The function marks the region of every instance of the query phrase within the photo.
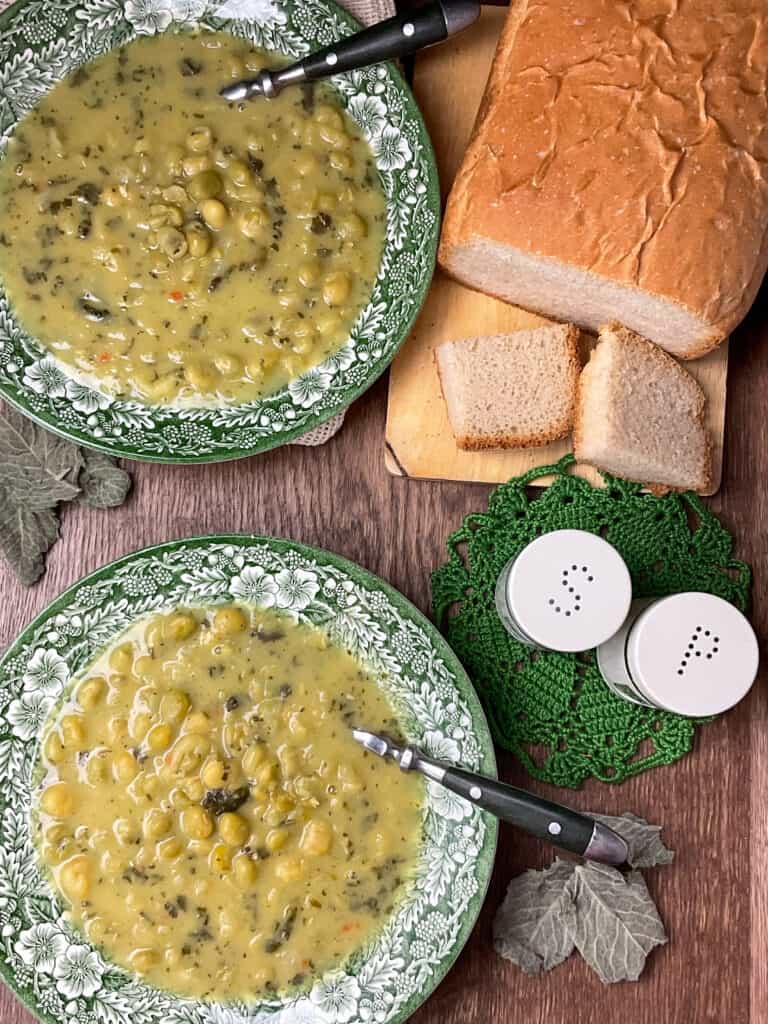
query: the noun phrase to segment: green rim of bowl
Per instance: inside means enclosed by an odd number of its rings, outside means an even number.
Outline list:
[[[337,415],[379,378],[404,342],[424,302],[434,269],[440,214],[438,175],[430,139],[410,90],[392,63],[332,77],[341,101],[371,143],[387,199],[387,236],[373,293],[340,350],[274,394],[242,405],[182,409],[109,399],[29,336],[17,321],[0,282],[0,396],[41,425],[65,437],[114,456],[168,463],[202,463],[247,457],[293,441]],[[254,44],[296,57],[358,30],[359,23],[332,0],[57,0],[56,5],[37,0],[19,0],[0,15],[0,141],[3,148],[15,125],[55,83],[81,64],[140,35],[202,27],[228,31]]]
[[[61,918],[61,909],[38,863],[28,828],[40,726],[72,678],[136,619],[178,605],[207,605],[241,601],[276,609],[320,626],[369,665],[398,710],[406,735],[435,755],[495,777],[496,767],[491,737],[479,700],[463,668],[438,631],[405,597],[379,578],[340,556],[285,539],[229,534],[190,538],[148,547],[114,561],[76,582],[59,596],[20,634],[0,662],[0,975],[32,1013],[44,1022],[139,1024],[349,1024],[362,1019],[399,1024],[415,1011],[445,976],[469,937],[484,900],[496,850],[497,821],[429,782],[417,882],[375,939],[342,967],[317,979],[310,993],[253,1003],[204,1004],[150,988],[108,961]]]

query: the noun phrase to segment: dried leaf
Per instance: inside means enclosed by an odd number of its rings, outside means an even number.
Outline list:
[[[642,876],[635,870],[625,878],[617,869],[592,863],[577,866],[566,886],[571,899],[564,899],[563,905],[565,926],[579,952],[605,983],[638,979],[644,967],[647,955],[654,947],[667,941],[663,925]]]
[[[31,585],[40,577],[44,568],[44,554],[58,537],[58,518],[52,509],[33,509],[20,505],[0,484],[0,552],[11,565],[22,584]]]
[[[571,900],[566,886],[575,869],[575,863],[557,860],[546,870],[529,870],[512,880],[494,920],[494,945],[497,952],[517,965],[527,974],[537,974],[549,970],[567,958],[574,948],[573,936],[566,926],[567,916],[562,902]]]
[[[85,450],[41,428],[12,408],[0,403],[0,550],[24,585],[31,585],[44,570],[44,554],[58,537],[57,507],[60,502],[70,501],[80,495],[85,503],[107,507],[122,503],[130,485],[130,478],[106,456]]]
[[[123,503],[131,485],[131,479],[128,473],[121,469],[112,458],[105,454],[87,449],[82,449],[84,464],[77,479],[81,492],[77,501],[92,507],[106,508],[114,507]]]
[[[547,970],[563,961],[575,946],[604,982],[638,979],[651,948],[667,941],[663,925],[641,875],[636,870],[625,878],[617,869],[592,863],[577,865],[570,862],[557,861],[545,871],[529,871],[512,881],[494,922],[495,949],[532,975]],[[650,867],[671,862],[674,855],[660,840],[660,828],[633,814],[626,813],[620,817],[592,815],[623,836],[628,842],[630,864],[634,867]]]
[[[9,500],[27,509],[40,510],[50,509],[62,500],[70,500],[78,494],[77,477],[83,462],[79,447],[41,428],[9,406],[0,406],[0,481]]]
[[[634,868],[647,868],[670,863],[674,858],[674,853],[664,845],[661,839],[661,826],[649,824],[646,820],[629,812],[625,812],[622,816],[618,817],[594,814],[593,817],[619,833],[627,841],[629,848],[628,862]]]

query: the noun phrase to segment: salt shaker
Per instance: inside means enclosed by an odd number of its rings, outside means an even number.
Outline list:
[[[657,599],[647,598],[635,600],[621,629],[597,648],[597,663],[605,682],[617,695],[631,702],[692,717],[703,717],[723,712],[738,703],[748,692],[757,675],[759,659],[758,643],[753,629],[746,617],[729,602],[708,593],[687,592]]]
[[[612,545],[599,536],[583,530],[565,529],[544,534],[533,541],[505,566],[497,582],[495,600],[497,611],[507,631],[525,645],[544,650],[563,652],[578,652],[597,647],[619,630],[628,613],[632,597],[631,579],[624,560]]]

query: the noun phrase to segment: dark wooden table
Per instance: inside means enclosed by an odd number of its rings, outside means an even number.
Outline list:
[[[493,952],[491,920],[510,878],[524,869],[549,863],[551,851],[502,826],[494,875],[482,917],[452,971],[413,1019],[414,1024],[755,1024],[768,1023],[768,816],[765,795],[768,772],[768,711],[764,673],[748,699],[728,715],[701,730],[693,753],[671,767],[658,769],[619,786],[591,783],[575,793],[532,784],[512,757],[499,752],[500,777],[584,808],[616,814],[629,809],[665,826],[665,839],[677,851],[674,866],[646,874],[671,939],[667,946],[654,952],[639,983],[604,987],[577,956],[541,978],[528,978]],[[41,583],[24,590],[0,562],[0,648],[5,649],[20,629],[60,591],[94,568],[144,545],[205,533],[239,531],[282,535],[331,549],[383,576],[426,612],[430,604],[429,574],[445,557],[444,539],[465,514],[485,507],[489,486],[415,481],[387,476],[383,461],[386,378],[352,407],[341,432],[321,449],[289,447],[243,462],[184,468],[131,463],[135,490],[125,507],[107,512],[70,507]],[[768,567],[768,459],[765,396],[768,391],[768,285],[732,342],[723,485],[709,504],[738,538],[736,554],[752,564],[755,574],[753,619],[762,643],[768,635],[768,605],[762,593]],[[31,1024],[33,1019],[0,984],[0,1024]]]
[[[576,793],[533,787],[585,808],[616,812],[630,809],[666,826],[665,837],[678,854],[674,866],[647,874],[670,936],[669,945],[653,953],[640,983],[604,987],[576,956],[543,978],[529,978],[494,954],[490,921],[510,878],[525,868],[549,862],[551,852],[507,828],[502,828],[495,872],[484,912],[456,967],[413,1019],[418,1024],[591,1024],[598,1020],[628,1024],[762,1024],[768,1019],[767,906],[768,815],[765,810],[765,781],[768,770],[765,678],[736,710],[701,731],[694,752],[674,766],[658,769],[617,787],[592,783]],[[104,513],[73,506],[65,513],[61,539],[52,551],[44,579],[32,589],[21,588],[0,564],[0,643],[4,648],[26,622],[72,581],[108,561],[144,545],[180,537],[219,531],[252,531],[283,535],[335,550],[389,580],[425,611],[429,608],[429,573],[444,558],[444,539],[465,514],[483,507],[490,489],[484,486],[414,481],[389,477],[382,466],[386,381],[382,380],[350,410],[342,432],[320,449],[286,448],[243,462],[188,468],[133,464],[134,493],[125,507]],[[768,612],[765,601],[768,456],[765,405],[768,376],[768,289],[732,342],[724,487],[710,504],[738,537],[738,554],[753,564],[756,577],[754,618],[762,639],[768,630]],[[30,1024],[31,1016],[0,986],[0,1024]],[[509,782],[528,784],[512,757],[500,756],[500,773]]]

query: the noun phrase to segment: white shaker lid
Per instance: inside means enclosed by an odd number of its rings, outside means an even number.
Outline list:
[[[520,627],[536,645],[555,651],[576,652],[592,649],[613,635],[621,626],[628,612],[632,595],[631,579],[625,563],[614,547],[597,535],[582,530],[566,529],[546,533],[529,544],[516,559],[508,576],[506,590],[509,609]]]
[[[634,683],[656,705],[679,714],[696,717],[716,714],[731,708],[746,695],[756,678],[759,660],[758,642],[749,621],[739,610],[723,599],[706,593],[686,592],[658,600],[640,614],[633,626],[627,642],[627,665]]]

